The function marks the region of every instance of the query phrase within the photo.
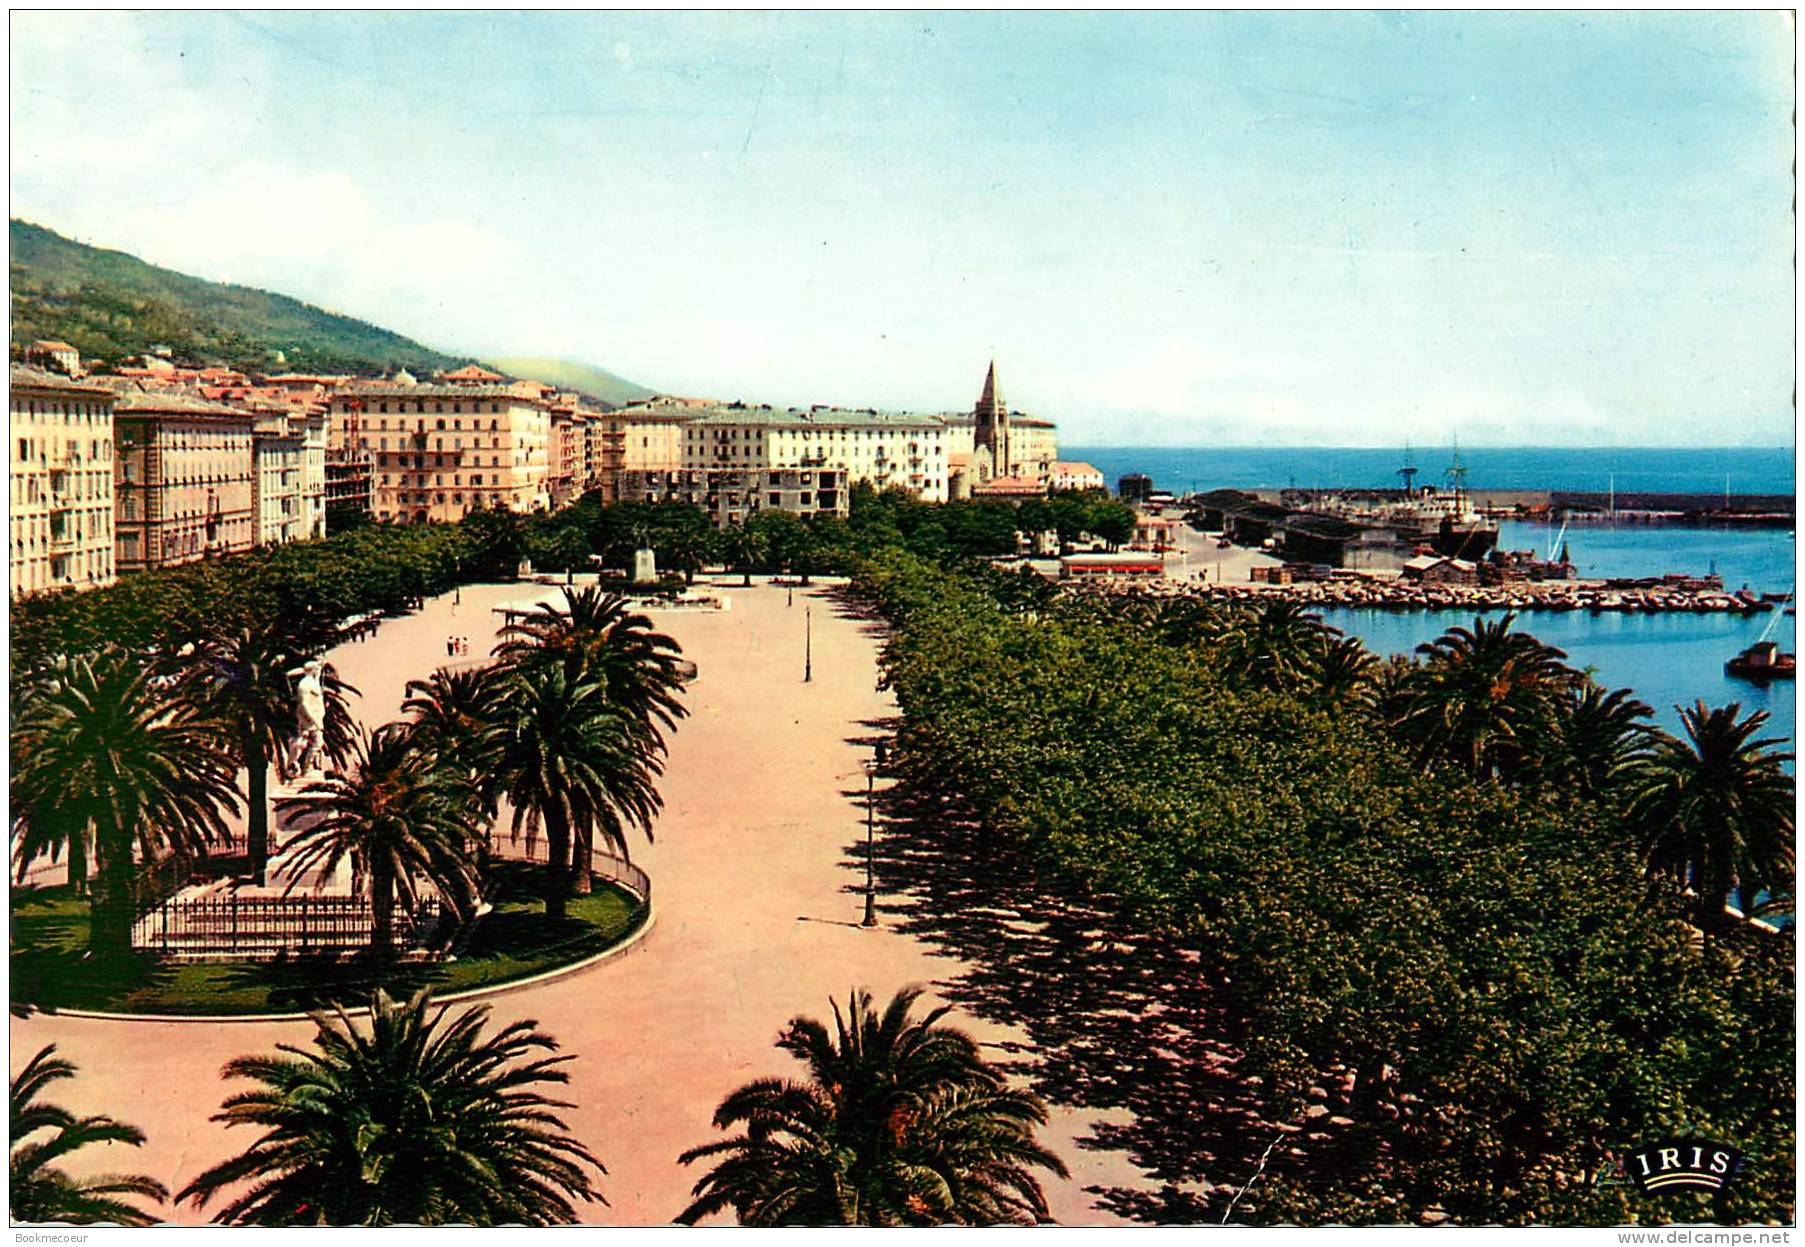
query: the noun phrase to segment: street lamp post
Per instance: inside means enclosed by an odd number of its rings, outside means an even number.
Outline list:
[[[878,924],[875,901],[874,864],[874,781],[876,773],[884,766],[887,756],[884,744],[880,741],[875,748],[875,758],[866,767],[868,785],[867,792],[867,862],[864,915],[860,926],[874,929]]]
[[[805,667],[804,682],[812,682],[812,607],[805,607]]]

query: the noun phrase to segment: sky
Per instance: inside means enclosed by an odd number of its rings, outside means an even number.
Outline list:
[[[11,14],[11,214],[188,273],[278,290],[462,354],[562,356],[594,363],[664,392],[773,403],[969,410],[993,356],[1010,405],[1058,420],[1066,444],[1133,445],[1791,445],[1793,440],[1793,28],[1786,13],[933,13],[15,13]]]

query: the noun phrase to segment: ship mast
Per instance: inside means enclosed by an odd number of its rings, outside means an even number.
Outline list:
[[[1403,492],[1406,499],[1413,497],[1413,482],[1418,469],[1414,464],[1410,446],[1407,440],[1405,450],[1405,462],[1396,472],[1403,482]]]
[[[1453,483],[1454,493],[1457,499],[1464,496],[1464,483],[1468,470],[1461,462],[1459,452],[1457,438],[1453,444],[1452,461],[1447,474]]]

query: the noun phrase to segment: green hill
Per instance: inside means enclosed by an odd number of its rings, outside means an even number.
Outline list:
[[[655,392],[595,366],[559,359],[527,357],[489,357],[485,361],[489,366],[512,376],[539,380],[565,389],[577,391],[609,404],[618,405],[653,396]]]
[[[42,338],[70,341],[85,358],[97,357],[111,362],[157,345],[168,346],[179,360],[261,370],[280,364],[296,370],[371,373],[403,366],[422,374],[464,362],[384,329],[277,294],[236,285],[214,283],[151,265],[126,253],[87,246],[15,218],[10,223],[11,338],[16,345]]]

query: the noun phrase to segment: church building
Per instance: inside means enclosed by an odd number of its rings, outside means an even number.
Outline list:
[[[994,359],[989,367],[978,402],[969,416],[949,418],[948,425],[956,431],[971,430],[969,442],[959,436],[953,443],[959,448],[949,456],[949,492],[950,496],[1045,494],[1057,453],[1057,433],[1053,422],[1011,411],[1002,394]]]

